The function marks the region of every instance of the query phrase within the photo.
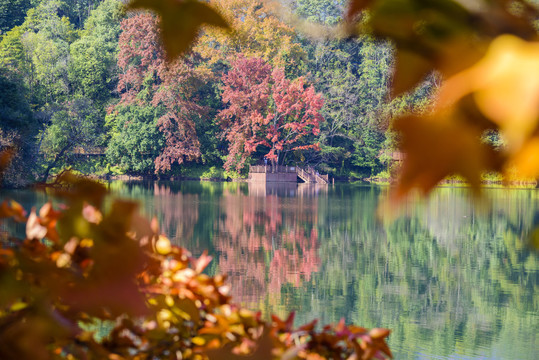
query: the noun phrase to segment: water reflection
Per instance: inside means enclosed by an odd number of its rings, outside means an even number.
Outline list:
[[[539,258],[527,249],[524,239],[536,222],[539,209],[539,191],[491,189],[486,191],[492,202],[490,211],[479,209],[470,202],[464,189],[442,188],[436,190],[429,199],[408,204],[407,215],[393,222],[378,222],[374,212],[386,192],[383,188],[346,185],[322,187],[288,185],[283,187],[228,183],[159,183],[131,184],[113,183],[112,188],[117,194],[142,201],[144,213],[157,216],[163,230],[177,243],[190,249],[197,255],[208,248],[215,258],[210,271],[228,273],[236,300],[254,309],[261,309],[265,315],[296,310],[299,324],[318,316],[323,322],[336,322],[343,316],[347,321],[371,327],[382,326],[394,329],[389,341],[397,359],[445,359],[449,358],[536,359],[539,328],[539,299],[536,295],[539,277]]]
[[[282,287],[287,284],[298,288],[306,281],[310,281],[312,272],[317,270],[320,263],[318,252],[319,242],[316,228],[318,212],[317,204],[318,198],[313,197],[303,202],[297,202],[295,198],[288,202],[274,193],[288,194],[292,193],[303,194],[287,185],[281,187],[272,186],[259,193],[260,186],[254,187],[256,191],[249,190],[249,196],[232,192],[225,191],[219,202],[221,217],[216,225],[218,230],[213,242],[215,248],[219,271],[228,275],[232,284],[233,296],[249,306],[259,304],[266,294],[279,294]],[[263,194],[259,196],[253,196],[252,193]]]

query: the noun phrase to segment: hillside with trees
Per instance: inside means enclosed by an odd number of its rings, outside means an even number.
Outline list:
[[[394,146],[389,124],[392,118],[404,112],[425,110],[436,87],[435,78],[429,78],[414,91],[393,100],[390,95],[394,64],[393,49],[389,44],[366,36],[344,40],[310,36],[295,29],[292,23],[284,21],[267,1],[215,0],[211,2],[235,29],[230,34],[213,27],[207,27],[186,56],[169,63],[161,42],[158,18],[148,12],[126,12],[120,0],[28,1],[2,5],[0,53],[2,92],[0,135],[1,147],[15,147],[18,153],[4,179],[7,184],[19,186],[37,179],[43,181],[67,167],[85,174],[108,175],[186,176],[211,169],[214,177],[245,175],[249,165],[267,160],[280,165],[310,165],[334,176],[365,178],[378,173],[392,165],[387,155]],[[300,0],[289,3],[289,11],[304,19],[324,26],[340,22],[345,1],[317,1]]]

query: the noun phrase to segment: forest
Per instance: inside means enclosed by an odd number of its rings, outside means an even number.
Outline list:
[[[269,2],[240,0],[211,0],[235,30],[230,34],[211,27],[206,28],[185,57],[168,62],[161,43],[156,16],[145,12],[127,12],[120,0],[26,0],[0,1],[0,118],[0,147],[17,147],[17,155],[3,180],[12,186],[20,186],[36,180],[44,181],[65,168],[92,175],[139,175],[226,178],[245,175],[249,165],[266,161],[286,165],[309,165],[335,177],[363,179],[380,174],[385,178],[393,163],[394,137],[390,124],[393,118],[404,113],[426,111],[437,85],[436,76],[430,76],[412,91],[394,99],[389,95],[394,69],[394,47],[388,43],[366,35],[342,39],[296,31],[292,22],[284,22]],[[286,4],[291,14],[321,26],[333,26],[342,20],[346,0],[295,0]]]

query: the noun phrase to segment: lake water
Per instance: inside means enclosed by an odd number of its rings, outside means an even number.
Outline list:
[[[491,189],[485,191],[491,202],[490,208],[474,206],[463,188],[438,188],[427,200],[408,203],[403,216],[393,221],[376,219],[376,207],[386,195],[387,188],[373,186],[341,185],[318,187],[303,184],[279,187],[238,183],[126,183],[114,182],[110,186],[115,195],[140,201],[143,213],[149,216],[156,215],[163,231],[177,244],[187,248],[197,255],[207,248],[214,259],[208,271],[228,274],[235,301],[255,310],[260,308],[265,316],[274,313],[283,316],[289,311],[296,311],[296,325],[318,317],[322,323],[335,322],[344,317],[347,322],[369,327],[386,327],[393,330],[388,343],[397,359],[537,359],[539,326],[539,256],[527,249],[525,240],[539,219],[539,191]],[[45,201],[44,195],[21,191],[7,193],[27,206]]]

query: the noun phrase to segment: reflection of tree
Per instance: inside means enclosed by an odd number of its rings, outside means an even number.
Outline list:
[[[331,218],[329,238],[322,237],[320,253],[322,258],[320,269],[305,286],[307,295],[300,299],[299,307],[312,310],[307,314],[319,313],[325,322],[337,321],[341,317],[370,326],[386,326],[394,330],[389,344],[394,349],[422,349],[425,354],[448,355],[461,352],[467,356],[490,357],[495,350],[500,358],[533,358],[531,349],[539,332],[538,303],[534,297],[539,279],[539,262],[537,256],[526,250],[516,234],[523,234],[526,226],[532,226],[533,210],[537,208],[537,195],[493,191],[496,209],[490,213],[478,214],[458,189],[439,189],[426,204],[412,206],[408,216],[386,226],[377,226],[373,213],[365,210],[376,208],[376,200],[371,198],[371,191],[359,191],[351,193],[352,199],[341,197],[343,212],[350,211],[348,215]],[[403,357],[418,357],[413,353],[407,354],[401,353]],[[507,233],[508,227],[516,230]]]
[[[199,195],[172,191],[169,186],[161,185],[155,182],[154,187],[154,202],[153,200],[155,214],[159,214],[159,218],[161,227],[166,230],[166,235],[175,240],[181,245],[183,239],[191,239],[193,236],[193,230],[199,219],[199,210],[197,204],[199,201]]]
[[[256,304],[270,292],[273,296],[280,293],[281,287],[288,283],[298,287],[305,281],[310,280],[312,272],[316,271],[320,262],[318,254],[318,234],[315,228],[317,213],[317,204],[315,199],[299,202],[295,200],[291,201],[275,196],[251,197],[240,194],[224,194],[221,203],[222,215],[219,224],[219,234],[214,245],[219,254],[218,261],[220,272],[229,274],[234,296],[240,302]]]
[[[269,282],[269,290],[274,293],[280,291],[282,286],[288,283],[292,284],[297,287],[301,286],[304,280],[310,280],[312,273],[318,270],[320,263],[320,259],[318,255],[318,232],[313,228],[308,239],[303,232],[283,234],[281,249],[274,250],[272,259],[269,270],[270,277]]]

